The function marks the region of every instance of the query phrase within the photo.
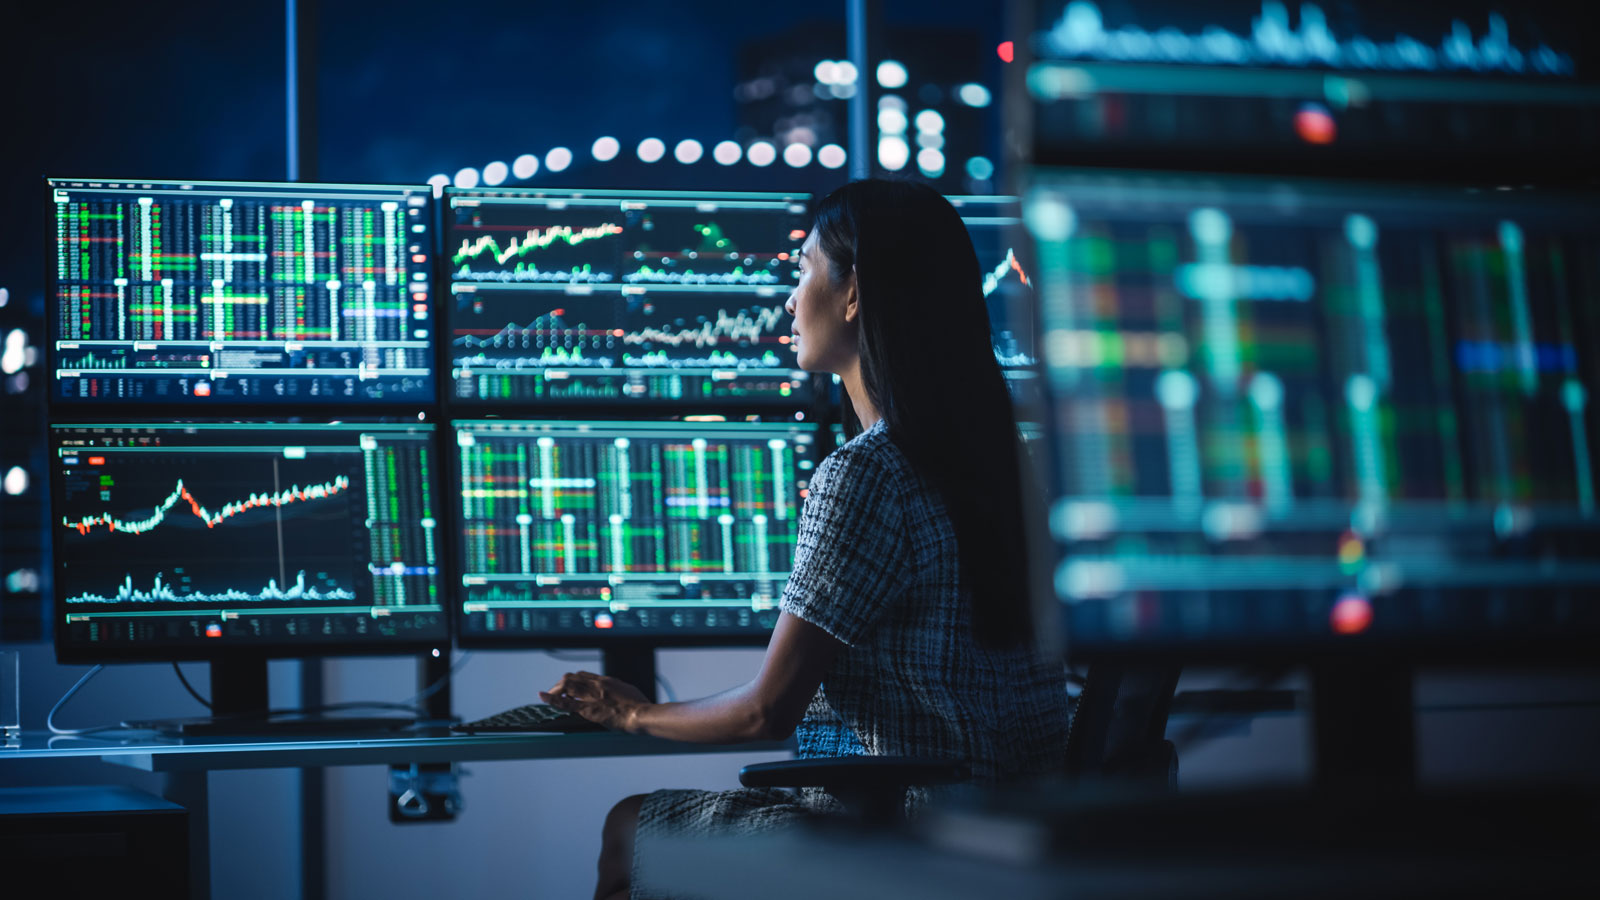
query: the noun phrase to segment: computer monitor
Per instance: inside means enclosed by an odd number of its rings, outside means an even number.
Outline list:
[[[435,403],[435,330],[431,280],[433,248],[431,190],[425,186],[49,179],[50,402],[57,407],[167,406],[192,412],[217,407],[369,407],[375,403],[420,406]]]
[[[1057,495],[1050,523],[1063,551],[1055,576],[1074,655],[1305,659],[1327,651],[1409,659],[1591,656],[1600,629],[1600,523],[1595,479],[1600,373],[1600,208],[1591,195],[1257,178],[1047,170],[1035,174],[1024,215],[1037,242],[1041,348],[1050,390]]]
[[[1503,179],[1503,183],[1591,183],[1600,143],[1600,108],[1593,43],[1585,39],[1584,7],[1567,2],[1488,3],[1264,2],[1195,3],[1178,0],[1031,0],[1016,9],[1018,65],[1011,67],[1013,96],[1029,98],[1027,122],[1012,120],[1034,164],[1289,173],[1429,180]]]
[[[534,406],[623,403],[635,406],[802,406],[813,398],[812,379],[797,367],[785,302],[797,278],[796,254],[809,229],[808,194],[573,190],[445,190],[443,262],[450,274],[450,399],[458,404],[500,409]]]
[[[631,421],[611,420],[458,420],[453,423],[459,495],[460,644],[472,648],[585,646],[652,654],[654,646],[764,644],[778,616],[777,606],[792,565],[801,507],[813,467],[829,452],[816,425],[800,421]]]
[[[1016,196],[990,195],[958,195],[946,197],[958,211],[974,245],[982,274],[982,289],[988,309],[995,354],[1018,406],[1019,417],[1032,422],[1044,400],[1040,390],[1035,315],[1035,291],[1032,279],[1033,264],[1030,239],[1022,223],[1019,200]]]
[[[440,594],[445,547],[439,524],[446,511],[434,425],[414,419],[408,422],[188,422],[52,424],[49,429],[55,578],[54,622],[57,658],[63,663],[193,659],[213,661],[214,704],[232,712],[265,705],[265,658],[315,655],[415,652],[449,645],[449,613]],[[242,687],[217,681],[219,671],[252,683]]]

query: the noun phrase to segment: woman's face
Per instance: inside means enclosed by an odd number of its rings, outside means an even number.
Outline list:
[[[858,358],[858,309],[853,270],[836,283],[832,277],[830,262],[820,250],[817,231],[813,229],[802,246],[799,258],[799,281],[784,307],[793,318],[792,337],[796,347],[798,367],[808,371],[841,374]]]

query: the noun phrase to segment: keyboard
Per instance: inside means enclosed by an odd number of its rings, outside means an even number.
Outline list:
[[[536,703],[518,707],[475,721],[453,725],[452,730],[465,733],[495,733],[540,732],[569,733],[604,731],[604,726],[593,723],[573,713],[566,712],[545,704]]]

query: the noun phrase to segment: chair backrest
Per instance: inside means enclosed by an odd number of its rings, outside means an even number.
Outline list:
[[[1099,663],[1091,665],[1069,730],[1065,767],[1068,780],[1108,778],[1143,782],[1172,789],[1176,787],[1177,759],[1174,745],[1165,740],[1166,725],[1181,667],[1156,665],[1145,666]]]

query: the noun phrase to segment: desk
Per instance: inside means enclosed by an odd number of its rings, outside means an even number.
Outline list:
[[[794,749],[793,741],[716,745],[692,744],[617,733],[460,735],[441,731],[401,732],[376,736],[282,739],[251,737],[162,738],[143,732],[110,732],[84,737],[55,736],[45,732],[24,732],[20,740],[0,748],[0,764],[13,759],[99,758],[103,762],[164,775],[162,796],[189,809],[190,820],[191,887],[195,897],[209,897],[208,772],[215,770],[467,762],[685,754],[728,753],[750,754]]]

